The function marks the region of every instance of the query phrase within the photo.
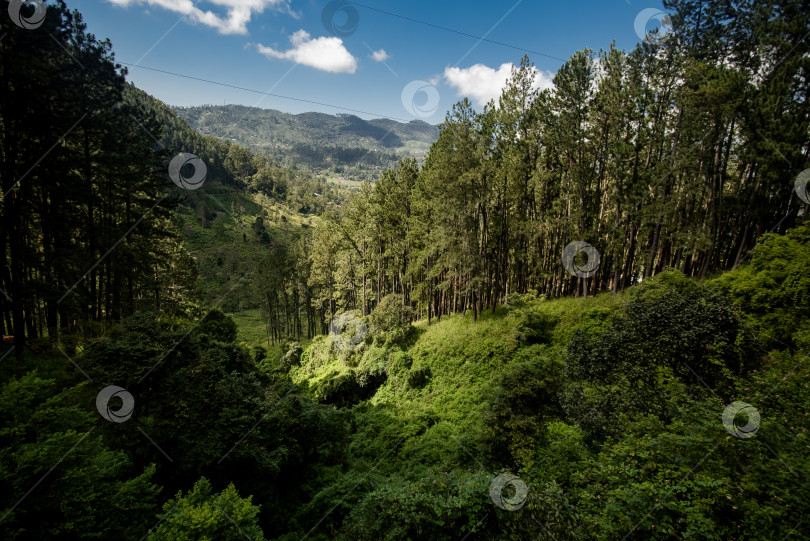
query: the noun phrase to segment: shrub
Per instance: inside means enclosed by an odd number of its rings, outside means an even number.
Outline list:
[[[368,329],[365,320],[355,311],[348,311],[339,314],[331,320],[329,329],[331,345],[331,348],[341,361],[348,366],[356,366],[355,353],[359,353],[364,349],[368,334]]]
[[[782,235],[767,234],[753,251],[750,263],[722,276],[709,284],[718,291],[732,299],[743,311],[752,315],[756,324],[761,330],[768,345],[773,348],[794,347],[800,344],[801,337],[810,331],[810,275],[810,221]]]
[[[303,352],[302,346],[297,342],[291,342],[289,345],[281,361],[281,369],[286,372],[291,367],[300,365]]]
[[[262,531],[258,525],[259,506],[251,504],[252,496],[242,499],[232,483],[219,494],[213,494],[210,482],[203,476],[184,497],[180,491],[174,499],[167,502],[164,506],[165,513],[159,526],[148,538],[153,541],[188,541],[200,539],[214,539],[228,541],[236,541],[247,538],[257,541],[261,541],[265,539]]]
[[[144,526],[157,508],[159,487],[155,485],[155,464],[136,465],[126,451],[112,449],[104,436],[104,426],[98,431],[100,418],[93,403],[97,386],[85,383],[65,388],[52,379],[41,379],[35,371],[0,383],[0,518],[0,536],[4,539],[74,539],[106,538],[136,539],[143,535]],[[26,498],[35,488],[39,489]]]
[[[482,434],[483,447],[491,460],[496,464],[506,466],[519,466],[530,462],[536,450],[545,440],[545,424],[551,419],[561,417],[563,412],[557,397],[562,385],[564,365],[558,354],[551,353],[546,346],[535,345],[519,350],[497,380],[497,386],[484,419],[485,427]]]
[[[413,317],[413,310],[408,306],[403,305],[401,295],[391,294],[383,298],[369,316],[369,333],[376,343],[387,344],[403,344],[411,335],[412,330],[411,321]]]
[[[558,321],[556,318],[535,307],[519,311],[518,316],[519,319],[516,325],[516,337],[519,342],[526,345],[539,344],[546,344],[551,342],[554,329]]]
[[[763,353],[761,346],[743,322],[736,308],[729,300],[690,280],[677,271],[664,272],[651,281],[647,281],[636,289],[623,309],[608,325],[602,328],[579,329],[569,343],[567,351],[567,375],[573,379],[586,381],[590,385],[612,387],[611,394],[594,397],[603,403],[602,412],[610,417],[619,413],[644,412],[663,414],[667,401],[659,399],[666,381],[675,378],[700,393],[706,392],[704,385],[724,397],[732,378],[758,366]],[[570,414],[576,415],[575,410],[587,411],[590,407],[588,398],[574,391],[567,401],[572,408]],[[594,428],[606,429],[617,424],[593,417]]]
[[[408,373],[408,386],[413,389],[419,389],[425,386],[428,382],[432,374],[430,367],[423,367],[419,368],[413,369]]]
[[[214,339],[221,342],[233,343],[236,339],[237,333],[237,326],[233,319],[228,316],[223,312],[217,309],[214,309],[207,313],[199,325],[200,334],[207,334]]]

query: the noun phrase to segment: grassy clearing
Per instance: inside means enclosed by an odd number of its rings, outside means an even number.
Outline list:
[[[256,308],[227,314],[236,322],[238,328],[237,337],[237,341],[245,343],[251,347],[258,346],[267,348],[269,345],[264,320],[260,309]]]

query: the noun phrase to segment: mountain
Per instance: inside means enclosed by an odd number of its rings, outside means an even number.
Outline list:
[[[388,119],[365,120],[350,114],[333,115],[315,112],[294,115],[275,110],[237,105],[216,106],[174,107],[178,116],[186,118],[190,126],[199,132],[232,141],[262,153],[281,163],[305,164],[315,172],[328,176],[341,176],[353,180],[361,180],[378,177],[380,172],[394,164],[402,157],[423,158],[439,134],[438,127],[418,120],[403,123]]]

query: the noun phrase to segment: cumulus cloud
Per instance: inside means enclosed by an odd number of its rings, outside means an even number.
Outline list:
[[[497,70],[482,64],[476,64],[467,68],[449,67],[445,69],[443,77],[446,82],[457,90],[459,96],[468,96],[479,105],[483,106],[491,100],[497,101],[511,74],[514,63],[504,63]],[[535,76],[533,86],[534,90],[541,90],[553,87],[553,74],[533,68]]]
[[[292,14],[288,0],[146,0],[106,0],[111,3],[123,7],[145,4],[151,6],[156,6],[185,15],[190,21],[203,24],[216,29],[223,34],[247,34],[247,24],[254,14],[262,13],[267,7],[283,10]],[[212,10],[200,8],[201,4],[207,4],[219,9]]]
[[[357,61],[344,46],[342,40],[337,37],[320,37],[311,39],[310,34],[303,30],[299,30],[290,37],[292,48],[286,51],[281,51],[258,44],[256,49],[269,58],[286,59],[324,71],[336,73],[355,73],[357,66]]]
[[[387,60],[389,57],[388,53],[383,49],[381,49],[377,51],[373,51],[371,56],[375,61],[380,62]]]

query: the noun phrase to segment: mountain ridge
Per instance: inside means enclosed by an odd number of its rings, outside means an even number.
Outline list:
[[[423,158],[438,137],[439,128],[420,120],[405,123],[385,118],[366,120],[351,114],[332,114],[317,112],[293,114],[270,109],[240,105],[208,105],[188,107],[171,107],[176,114],[187,121],[190,127],[205,135],[210,135],[235,142],[283,163],[293,162],[308,165],[314,172],[326,175],[343,175],[353,180],[375,179],[382,170],[395,164],[401,157]]]

